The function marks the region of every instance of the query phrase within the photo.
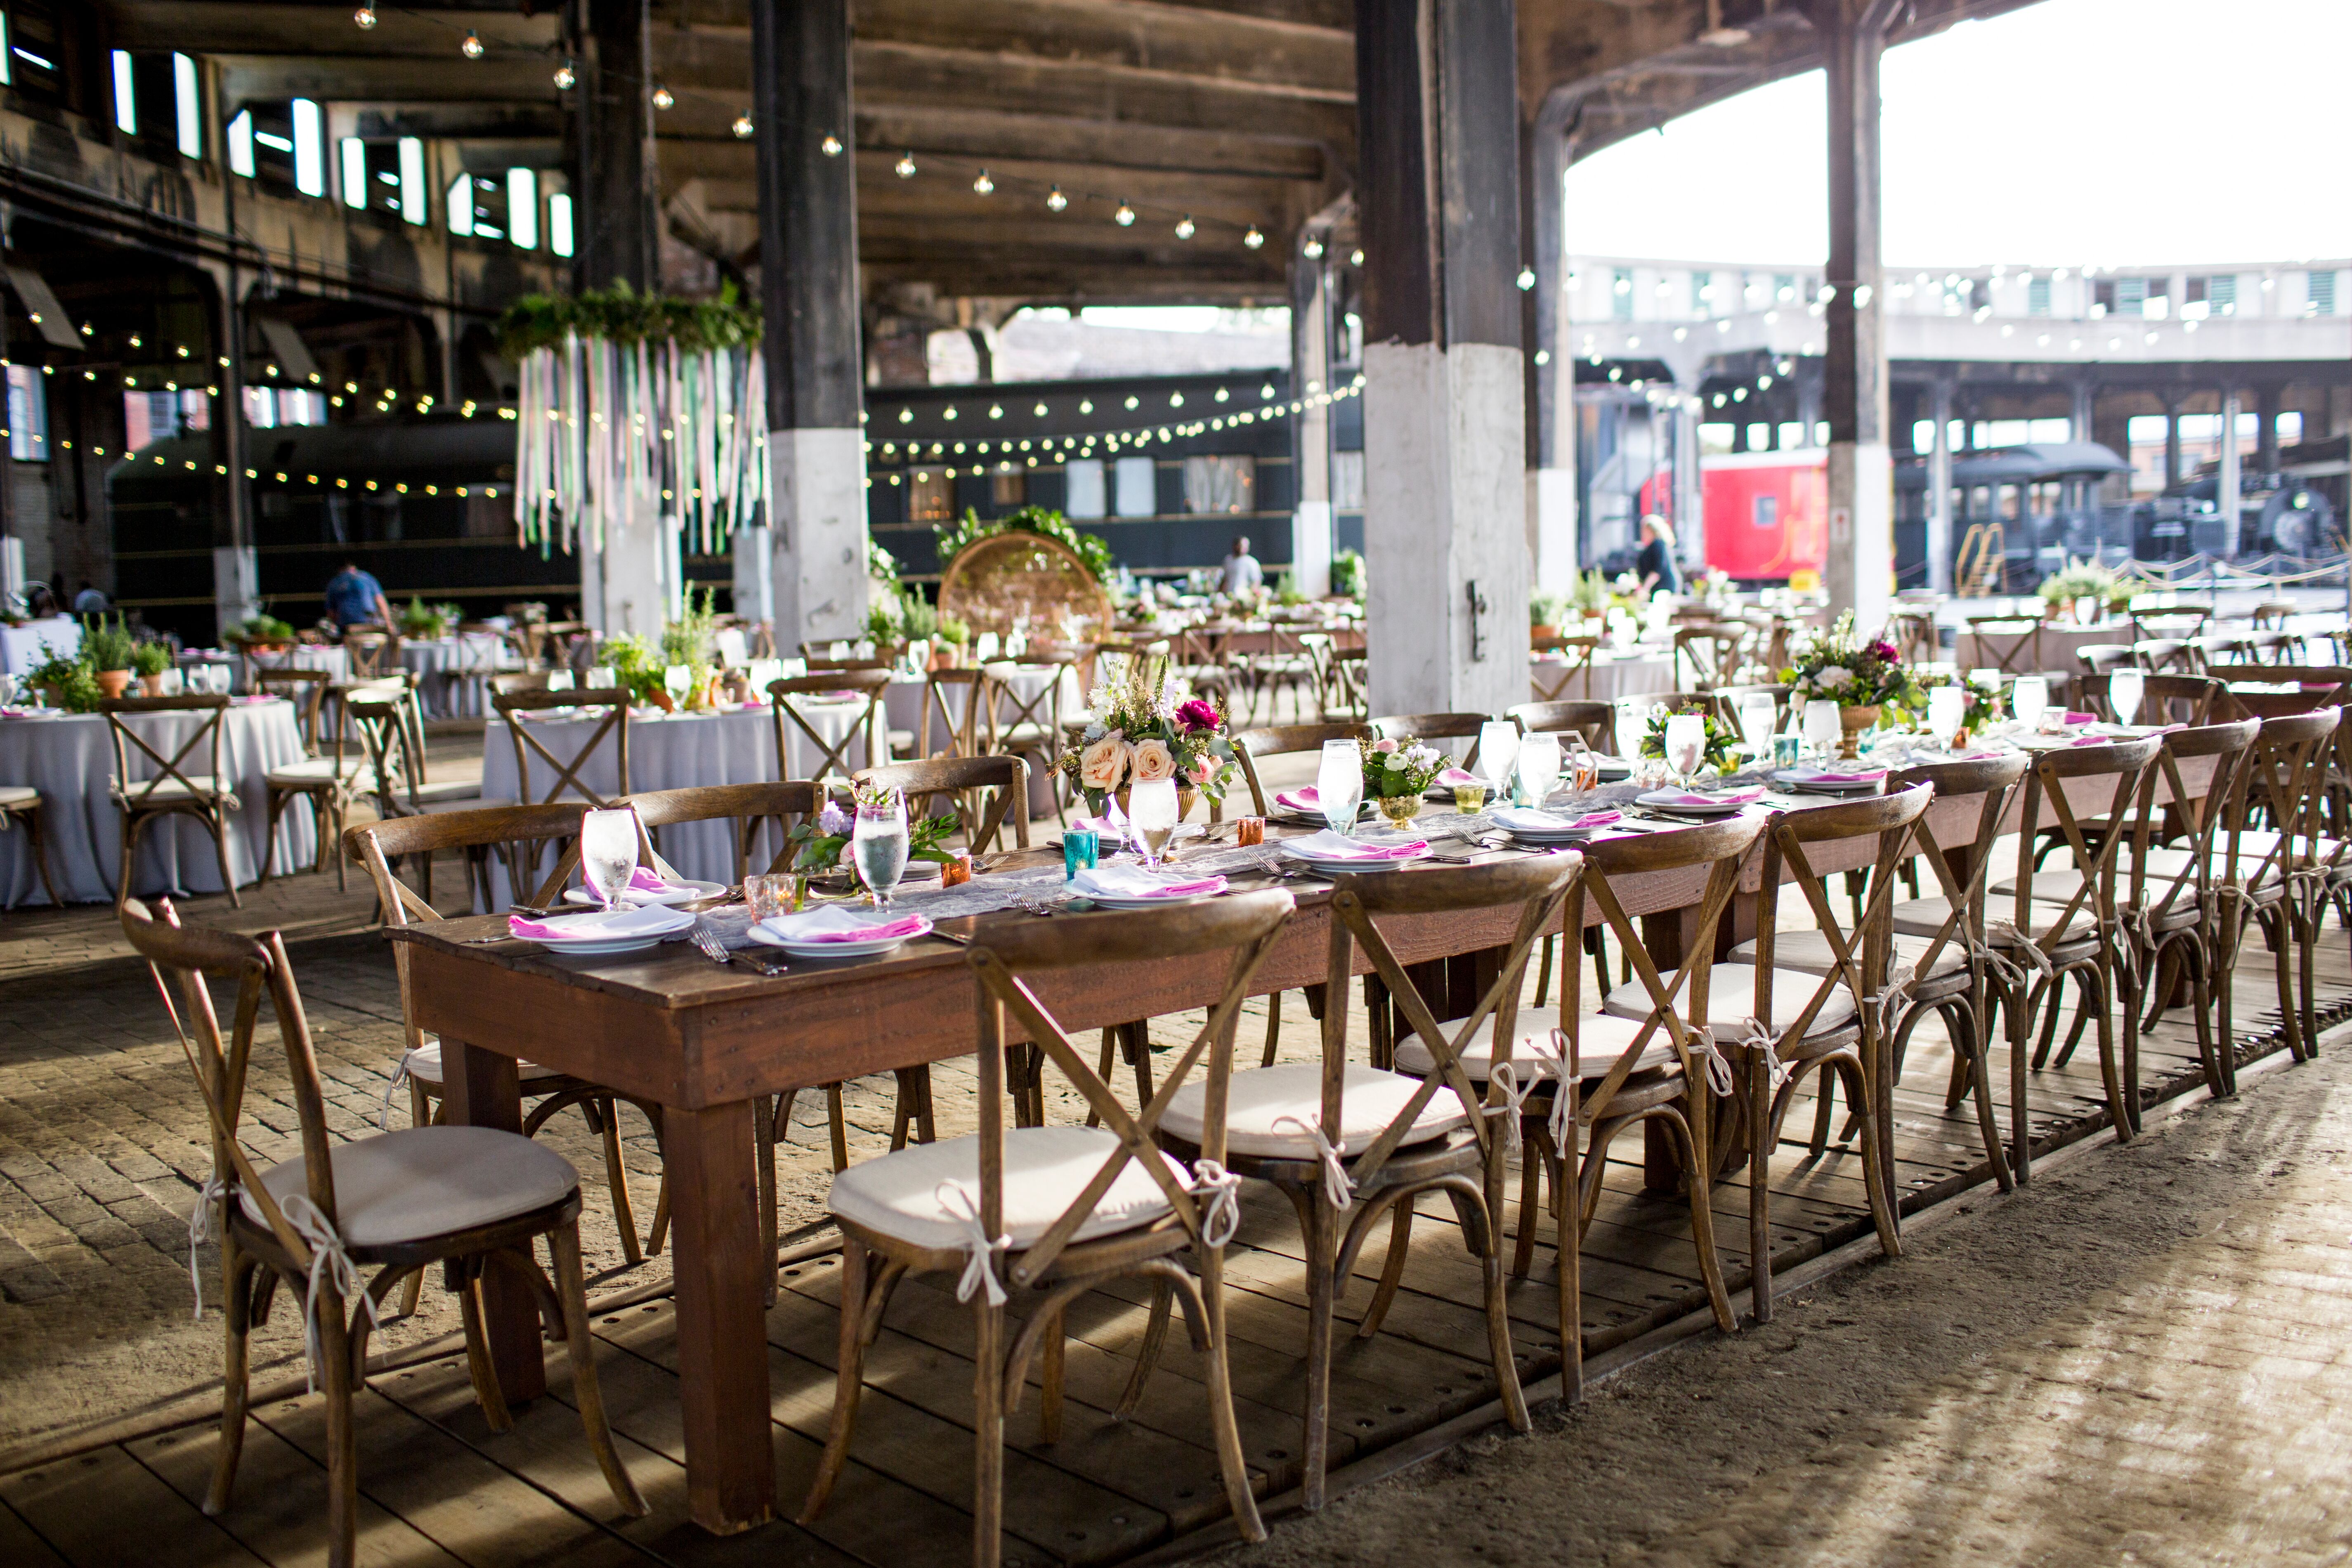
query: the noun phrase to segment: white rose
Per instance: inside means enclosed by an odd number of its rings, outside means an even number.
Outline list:
[[[1139,742],[1133,749],[1133,767],[1137,782],[1153,782],[1173,778],[1177,771],[1176,760],[1164,741],[1153,738]]]
[[[1814,684],[1824,690],[1833,692],[1841,690],[1853,683],[1854,677],[1852,671],[1841,666],[1826,666],[1815,674]]]

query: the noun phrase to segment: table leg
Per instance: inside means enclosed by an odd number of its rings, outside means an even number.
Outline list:
[[[776,1266],[772,1253],[762,1258],[753,1158],[755,1103],[744,1100],[696,1110],[665,1108],[663,1152],[671,1199],[679,1372],[690,1511],[695,1521],[712,1532],[731,1534],[774,1517],[774,1465],[763,1296]]]
[[[547,1391],[538,1305],[526,1287],[505,1269],[492,1269],[483,1278],[484,1331],[501,1394],[510,1407],[518,1407]],[[490,1127],[520,1134],[521,1126],[517,1059],[443,1036],[444,1109],[448,1123]]]

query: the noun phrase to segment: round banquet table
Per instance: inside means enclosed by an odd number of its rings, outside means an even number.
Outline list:
[[[121,816],[110,793],[114,754],[106,719],[95,714],[0,720],[0,782],[35,786],[41,793],[47,855],[61,897],[75,902],[110,902],[121,860]],[[226,836],[231,871],[239,886],[256,880],[267,825],[267,772],[304,758],[293,704],[272,698],[237,700],[222,718],[223,766],[239,800]],[[223,892],[212,837],[195,819],[182,816],[152,823],[142,835],[131,890],[136,896]],[[0,833],[0,883],[8,907],[43,896],[25,832]],[[272,870],[280,875],[309,868],[316,855],[315,829],[309,809],[296,801],[281,816]],[[200,726],[199,714],[164,712],[127,716],[126,722],[167,758]],[[206,743],[179,763],[184,773],[200,773],[211,765]],[[128,748],[134,782],[159,771],[133,748]]]
[[[1621,657],[1604,649],[1597,652],[1587,674],[1577,679],[1560,696],[1561,700],[1611,700],[1620,697],[1675,689],[1674,663],[1670,654],[1637,648]],[[1556,658],[1536,658],[1530,659],[1530,700],[1537,700],[1538,681],[1545,689],[1559,682],[1566,661]]]
[[[247,656],[257,668],[291,668],[325,671],[332,686],[350,683],[351,676],[348,651],[341,646],[299,645],[288,648],[266,652],[255,651]]]
[[[633,714],[629,726],[630,783],[634,793],[810,777],[823,759],[816,746],[786,720],[789,773],[778,774],[772,712],[764,706],[709,714]],[[679,824],[661,830],[661,855],[686,877],[730,884],[735,868],[730,823]],[[486,728],[482,794],[487,800],[521,799],[513,740],[504,721],[493,720]],[[828,743],[837,744],[849,733],[866,707],[863,698],[851,701],[801,700],[801,710]],[[600,719],[530,720],[530,733],[557,756],[568,760],[593,735]],[[585,786],[608,798],[618,791],[617,755],[610,735],[579,774]],[[534,753],[530,760],[534,799],[543,798],[553,778],[547,763]],[[851,772],[870,765],[863,739],[852,739],[842,756]],[[505,899],[503,873],[494,869],[493,887]],[[770,843],[764,852],[772,857],[782,846]]]
[[[488,708],[487,694],[489,675],[520,670],[523,666],[498,635],[476,633],[435,639],[403,641],[400,650],[404,667],[419,676],[419,690],[428,717],[481,717]]]

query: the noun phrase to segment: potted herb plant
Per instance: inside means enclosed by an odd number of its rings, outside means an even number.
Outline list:
[[[138,643],[132,652],[132,670],[139,679],[143,695],[153,697],[163,695],[164,678],[173,666],[172,651],[163,643],[151,640]]]
[[[1560,636],[1559,626],[1569,607],[1566,595],[1535,589],[1529,595],[1530,636],[1535,641]]]
[[[120,699],[132,677],[136,643],[122,617],[96,616],[85,619],[83,637],[83,655],[94,674],[100,693],[108,700]]]

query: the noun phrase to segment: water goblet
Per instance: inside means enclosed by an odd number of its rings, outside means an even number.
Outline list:
[[[1179,819],[1179,797],[1173,778],[1138,782],[1130,785],[1128,815],[1148,870],[1157,870],[1162,863],[1164,850],[1173,835]]]
[[[2042,714],[2049,710],[2048,683],[2042,676],[2021,676],[2016,679],[2011,692],[2011,709],[2021,725],[2029,732],[2039,730]]]
[[[2116,722],[2128,727],[2137,722],[2144,694],[2145,677],[2141,670],[2126,668],[2115,670],[2109,674],[2108,699]]]
[[[1515,723],[1489,720],[1481,725],[1477,744],[1480,770],[1487,779],[1489,795],[1499,796],[1505,782],[1511,774],[1520,747],[1520,738]]]
[[[674,706],[682,707],[692,682],[692,671],[689,666],[678,664],[667,666],[664,670],[664,687]]]
[[[1555,734],[1538,732],[1522,737],[1516,760],[1517,772],[1528,805],[1540,809],[1556,784],[1560,772],[1561,753],[1559,737]]]
[[[1676,713],[1667,719],[1664,741],[1666,759],[1676,773],[1683,788],[1689,788],[1704,759],[1706,737],[1704,714]]]
[[[638,860],[638,820],[633,809],[590,809],[583,812],[580,842],[580,857],[583,883],[596,894],[606,911],[612,910],[631,879]]]
[[[1844,732],[1839,703],[1825,699],[1807,701],[1802,713],[1802,731],[1805,740],[1821,760],[1827,761],[1834,755]]]
[[[1958,686],[1939,686],[1929,689],[1926,724],[1936,745],[1949,747],[1966,717],[1966,694]]]
[[[890,907],[892,895],[903,876],[911,847],[904,795],[895,789],[858,804],[852,836],[852,850],[858,875],[872,894],[877,907],[887,911]]]
[[[1769,752],[1771,736],[1777,722],[1778,706],[1776,700],[1769,693],[1748,693],[1738,699],[1737,715],[1743,741],[1750,752],[1761,758]]]
[[[1324,742],[1317,781],[1318,798],[1330,829],[1343,837],[1352,837],[1363,795],[1363,752],[1357,741],[1342,739]]]

